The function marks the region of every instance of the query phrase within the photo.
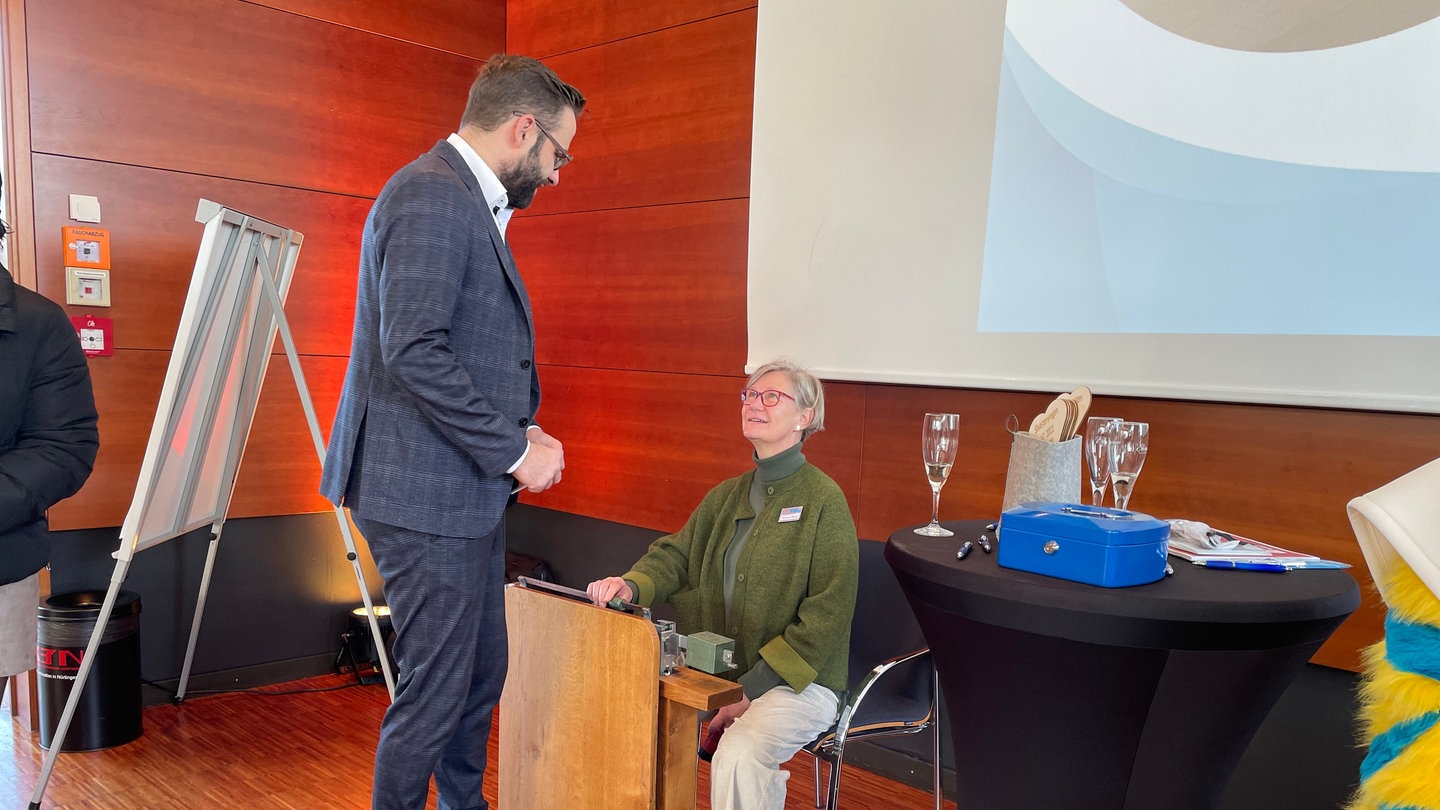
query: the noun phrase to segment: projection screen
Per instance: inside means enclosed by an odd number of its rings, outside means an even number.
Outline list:
[[[1188,35],[1185,12],[1160,24],[1131,7],[1190,9],[1188,17],[1231,13],[1227,3],[1198,7],[1175,0],[998,0],[873,3],[857,0],[760,0],[758,29],[749,247],[749,367],[784,354],[830,379],[1045,391],[1086,384],[1103,394],[1440,412],[1440,92],[1440,21],[1418,4],[1398,23],[1397,6],[1351,12],[1391,16],[1374,22],[1378,33],[1353,41],[1355,25],[1337,14],[1334,33],[1309,19],[1310,42],[1250,50]],[[1276,0],[1279,30],[1286,10],[1304,16],[1304,0]]]

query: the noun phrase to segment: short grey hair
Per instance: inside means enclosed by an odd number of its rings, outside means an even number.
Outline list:
[[[753,386],[757,380],[769,373],[778,372],[785,374],[795,389],[796,404],[802,410],[808,408],[813,409],[813,417],[809,425],[802,431],[802,442],[813,434],[824,429],[824,391],[821,381],[801,365],[787,358],[779,358],[761,366],[751,373],[746,382],[747,388]]]

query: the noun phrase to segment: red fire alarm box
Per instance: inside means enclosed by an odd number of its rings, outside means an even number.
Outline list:
[[[79,337],[82,349],[87,357],[102,356],[110,356],[114,354],[113,322],[111,318],[88,315],[70,317]]]

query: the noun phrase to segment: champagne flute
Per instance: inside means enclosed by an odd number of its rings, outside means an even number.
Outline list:
[[[1114,491],[1116,509],[1127,509],[1134,483],[1142,468],[1148,451],[1148,423],[1122,421],[1114,430],[1111,443],[1110,482]]]
[[[1115,426],[1122,422],[1119,417],[1090,417],[1087,421],[1084,443],[1084,450],[1087,463],[1093,506],[1102,506],[1110,472],[1109,465],[1112,443],[1112,438]]]
[[[913,530],[918,534],[933,537],[952,537],[954,533],[942,527],[938,520],[938,509],[941,489],[945,483],[955,460],[958,440],[958,415],[951,413],[926,413],[922,428],[922,454],[927,478],[932,490],[932,514],[930,524]]]

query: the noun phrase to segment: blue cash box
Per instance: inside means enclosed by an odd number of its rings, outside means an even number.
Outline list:
[[[999,523],[998,564],[1004,567],[1105,587],[1124,587],[1154,582],[1164,577],[1170,524],[1145,514],[1108,508],[1059,503],[1024,503],[1005,511]]]

